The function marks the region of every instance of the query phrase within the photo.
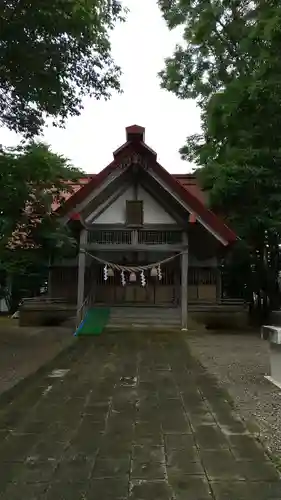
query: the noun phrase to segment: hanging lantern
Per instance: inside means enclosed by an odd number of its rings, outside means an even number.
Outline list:
[[[126,283],[125,273],[123,269],[121,272],[121,283],[123,287],[124,285],[125,287]]]
[[[131,272],[129,277],[129,281],[132,282],[136,282],[136,278],[137,280],[135,272]]]
[[[143,269],[141,272],[141,284],[144,288],[146,285],[146,280],[145,275]]]
[[[108,277],[114,277],[114,270],[111,268],[109,268],[108,271]]]
[[[158,275],[156,267],[152,267],[150,272],[150,276],[153,277],[157,277],[157,273]]]

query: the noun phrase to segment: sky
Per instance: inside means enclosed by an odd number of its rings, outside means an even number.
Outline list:
[[[200,131],[200,114],[193,100],[182,101],[172,94],[160,88],[160,81],[156,74],[164,67],[164,59],[173,53],[176,43],[180,42],[180,31],[170,32],[167,27],[155,0],[124,0],[130,11],[126,22],[117,26],[112,35],[112,52],[116,63],[121,66],[123,74],[121,80],[123,95],[115,93],[109,101],[97,101],[93,98],[85,98],[84,109],[79,117],[70,118],[63,129],[45,127],[43,140],[50,144],[53,151],[62,154],[68,158],[74,166],[79,167],[87,173],[97,173],[112,161],[112,152],[125,142],[125,126],[136,124],[145,127],[145,142],[157,153],[159,163],[171,173],[184,173],[192,171],[192,165],[180,159],[179,149],[185,142],[186,136]],[[13,145],[19,141],[19,136],[5,129],[1,129],[1,143],[8,146]]]

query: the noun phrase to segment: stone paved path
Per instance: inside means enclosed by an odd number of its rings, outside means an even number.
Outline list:
[[[274,466],[234,414],[225,394],[218,387],[215,380],[204,370],[190,354],[183,338],[179,335],[141,334],[120,334],[105,334],[99,338],[78,339],[76,347],[62,355],[55,366],[50,367],[35,380],[28,383],[14,401],[0,408],[0,499],[11,500],[62,500],[83,499],[106,500],[276,500],[281,498],[281,482]],[[51,372],[58,377],[48,376],[53,369],[69,371]]]

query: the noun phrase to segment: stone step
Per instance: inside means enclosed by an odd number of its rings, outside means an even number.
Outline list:
[[[117,322],[109,322],[106,327],[106,329],[113,330],[113,329],[120,330],[128,330],[132,329],[145,330],[166,330],[168,331],[177,330],[177,331],[181,329],[181,325],[180,323],[172,324],[168,324],[160,322],[156,323],[141,323],[137,321],[129,323]]]
[[[131,317],[130,318],[124,317],[115,318],[109,317],[109,321],[114,322],[124,322],[128,323],[132,322],[149,323],[168,323],[166,324],[173,323],[179,323],[181,322],[181,318],[171,318],[163,320],[164,319],[160,317],[150,318],[136,317]]]
[[[135,328],[144,329],[148,328],[153,329],[159,329],[163,328],[170,329],[179,329],[181,325],[181,318],[179,309],[175,308],[166,308],[128,307],[115,307],[111,309],[109,322],[108,325],[109,328]]]
[[[180,324],[182,320],[178,319],[173,319],[165,320],[165,321],[161,318],[155,318],[151,319],[136,317],[134,318],[111,318],[110,317],[109,322],[114,323],[131,324],[131,323],[150,324],[165,324],[169,325],[174,324]]]
[[[179,312],[173,313],[168,313],[159,311],[149,312],[138,310],[140,311],[133,312],[121,311],[117,311],[111,310],[110,315],[111,313],[111,317],[148,317],[148,318],[152,317],[171,318],[175,318],[180,317],[180,313]]]
[[[137,311],[133,311],[119,310],[111,309],[110,314],[113,316],[133,316],[131,317],[138,316],[145,316],[150,317],[159,316],[167,318],[180,316],[180,311],[176,310],[177,311],[163,311],[155,310],[149,311],[140,309]]]
[[[133,318],[136,317],[155,318],[155,317],[168,319],[169,318],[179,318],[181,315],[179,313],[175,314],[168,314],[170,315],[165,314],[161,314],[161,312],[159,312],[151,314],[139,312],[137,313],[133,313],[119,312],[119,313],[111,311],[110,313],[111,317],[116,317],[114,318],[123,317]]]

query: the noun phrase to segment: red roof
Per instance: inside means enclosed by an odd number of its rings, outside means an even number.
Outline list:
[[[234,242],[237,238],[235,233],[218,217],[206,207],[206,196],[198,184],[196,178],[193,174],[171,174],[162,167],[151,153],[151,149],[141,141],[138,144],[138,149],[146,156],[150,155],[150,166],[154,173],[176,193],[189,207],[193,215],[200,219],[224,240],[228,243]],[[130,142],[126,142],[126,147],[121,147],[118,154],[111,163],[96,175],[87,175],[81,179],[83,186],[75,186],[75,193],[71,195],[66,196],[66,201],[59,211],[64,214],[74,211],[76,206],[82,202],[91,192],[94,189],[100,185],[114,169],[125,154],[127,154],[130,147]],[[126,130],[139,135],[140,129],[144,134],[144,128],[137,126],[127,127]],[[136,142],[132,147],[136,148]],[[57,206],[55,210],[60,209]]]
[[[206,193],[202,190],[198,183],[198,181],[195,175],[193,174],[172,174],[173,177],[188,191],[201,201],[205,206],[207,203],[207,197]]]
[[[71,187],[73,191],[73,193],[67,192],[62,193],[62,197],[66,200],[67,200],[72,196],[86,184],[90,183],[89,182],[93,177],[93,175],[88,174],[79,179],[79,183],[75,184],[71,184]],[[58,202],[53,202],[52,206],[52,210],[55,211],[58,209],[59,209],[60,205]]]

